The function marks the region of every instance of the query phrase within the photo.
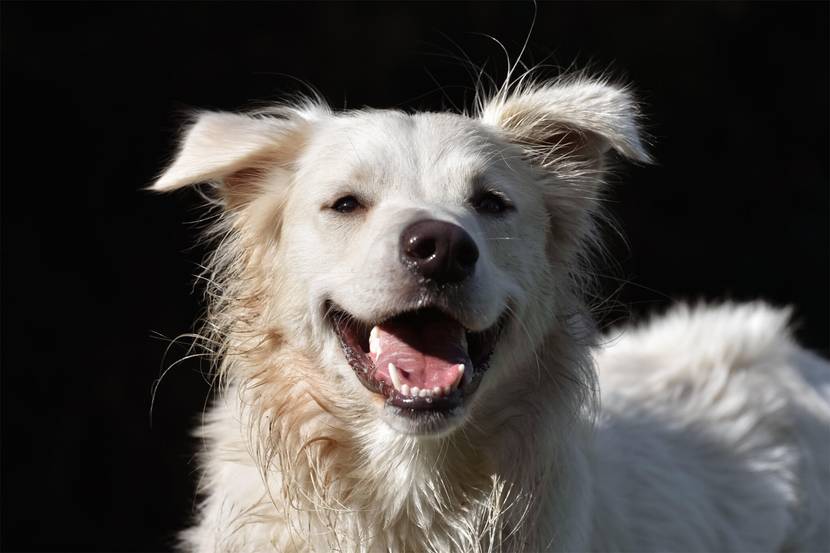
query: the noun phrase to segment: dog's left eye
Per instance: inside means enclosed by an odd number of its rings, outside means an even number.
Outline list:
[[[351,213],[362,207],[359,201],[355,197],[351,195],[347,195],[340,198],[336,200],[332,206],[332,209],[340,213]]]
[[[472,200],[471,203],[474,209],[480,213],[495,215],[501,215],[510,210],[514,209],[507,199],[501,194],[494,192],[485,192],[477,194]]]

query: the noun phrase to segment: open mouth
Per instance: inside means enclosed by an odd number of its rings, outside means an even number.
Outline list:
[[[414,417],[429,414],[448,413],[460,406],[466,397],[474,392],[486,370],[503,325],[504,317],[488,329],[481,332],[470,332],[452,317],[435,308],[428,308],[402,313],[375,324],[364,323],[333,305],[329,305],[328,313],[346,358],[362,384],[370,391],[384,396],[387,404],[399,408],[399,414]]]

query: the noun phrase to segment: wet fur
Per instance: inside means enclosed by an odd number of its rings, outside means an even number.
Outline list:
[[[787,329],[787,314],[762,305],[680,308],[640,328],[597,338],[584,298],[587,253],[598,243],[595,224],[609,151],[643,162],[649,160],[639,136],[637,107],[628,91],[603,81],[578,78],[544,83],[518,82],[481,97],[466,141],[486,141],[483,155],[505,158],[518,181],[544,210],[522,223],[527,231],[512,251],[493,245],[493,265],[515,278],[510,324],[461,427],[438,438],[419,438],[397,432],[378,419],[378,398],[368,398],[334,359],[329,331],[306,301],[305,281],[319,280],[312,250],[306,265],[284,235],[306,223],[292,188],[309,185],[300,159],[329,119],[350,117],[391,129],[408,124],[405,114],[369,110],[336,114],[319,101],[303,101],[251,114],[205,114],[186,133],[180,153],[154,187],[166,191],[201,182],[213,183],[208,194],[217,209],[211,236],[217,246],[204,274],[209,305],[201,343],[217,361],[218,397],[200,432],[207,444],[202,456],[201,502],[195,526],[183,534],[183,548],[199,552],[324,551],[818,551],[829,545],[830,372],[824,362],[795,346]],[[465,123],[435,115],[423,123],[463,130]],[[375,310],[394,308],[394,295],[380,285],[374,295],[387,297]],[[381,280],[359,279],[355,287]],[[344,273],[338,285],[352,286]]]

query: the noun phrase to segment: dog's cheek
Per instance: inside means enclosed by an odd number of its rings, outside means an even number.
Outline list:
[[[511,299],[517,316],[528,308],[539,303],[549,291],[553,281],[552,268],[546,253],[550,232],[550,225],[546,211],[541,200],[534,197],[530,199],[515,212],[511,221],[498,231],[498,237],[503,237],[507,240],[497,240],[492,244],[494,263],[498,268],[498,280]]]
[[[572,183],[558,182],[551,184],[546,191],[543,202],[547,209],[550,226],[548,242],[548,256],[555,263],[567,269],[573,267],[581,251],[587,248],[587,242],[593,238],[596,232],[596,220],[601,212],[597,196],[601,193],[596,187],[576,185]]]
[[[352,370],[343,356],[342,351],[335,337],[328,330],[322,330],[323,337],[322,340],[324,345],[321,355],[321,372],[341,386],[345,385],[350,386],[351,380],[355,380]]]

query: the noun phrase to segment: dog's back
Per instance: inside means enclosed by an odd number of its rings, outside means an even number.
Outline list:
[[[602,414],[597,436],[595,462],[597,509],[596,550],[653,551],[670,547],[686,551],[767,551],[777,543],[783,551],[824,551],[830,546],[830,365],[793,342],[788,326],[789,312],[758,304],[680,307],[642,327],[615,331],[606,338],[606,346],[596,352],[602,395]]]

